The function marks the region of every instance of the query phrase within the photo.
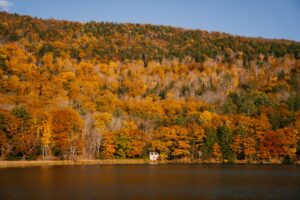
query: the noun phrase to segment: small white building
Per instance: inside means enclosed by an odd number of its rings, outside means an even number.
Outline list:
[[[149,157],[150,161],[157,161],[159,157],[159,154],[156,152],[149,152]]]

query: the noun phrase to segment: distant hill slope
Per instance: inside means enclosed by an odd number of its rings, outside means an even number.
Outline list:
[[[296,58],[300,58],[300,43],[286,40],[272,40],[260,38],[249,38],[237,36],[216,32],[210,32],[198,30],[188,30],[166,26],[160,26],[145,24],[122,24],[99,22],[82,23],[65,21],[60,21],[52,19],[46,20],[2,12],[0,15],[0,38],[1,42],[18,41],[25,38],[33,45],[40,42],[39,55],[41,56],[48,52],[53,52],[58,56],[60,50],[67,52],[74,58],[79,59],[95,57],[104,60],[121,60],[130,59],[134,60],[141,59],[145,62],[152,60],[157,60],[177,58],[183,59],[188,56],[192,57],[197,62],[202,62],[206,57],[215,58],[222,55],[228,57],[230,52],[237,53],[242,52],[246,63],[255,58],[260,54],[267,56],[271,55],[277,57],[281,57],[288,54]],[[59,47],[54,42],[62,42],[65,44]],[[83,44],[80,40],[86,40]]]
[[[204,160],[209,162],[295,162],[300,157],[300,43],[286,40],[273,40],[258,38],[249,38],[220,33],[213,33],[197,30],[187,30],[165,26],[130,24],[98,23],[94,22],[84,23],[53,20],[45,20],[1,12],[0,17],[0,159],[56,159],[147,158],[149,150],[158,152],[161,159]]]

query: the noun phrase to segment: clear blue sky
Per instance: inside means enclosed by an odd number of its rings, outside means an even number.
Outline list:
[[[50,18],[72,20],[84,22],[93,20],[98,21],[120,22],[143,23],[170,25],[180,27],[196,29],[202,29],[210,31],[218,31],[247,36],[252,36],[272,38],[282,38],[300,41],[300,0],[0,0],[0,9],[4,9],[12,13],[26,14],[43,18]]]

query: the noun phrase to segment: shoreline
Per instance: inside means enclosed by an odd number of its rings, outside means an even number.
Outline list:
[[[109,159],[105,160],[36,160],[28,161],[30,160],[12,161],[0,161],[0,169],[3,168],[10,168],[23,167],[44,166],[57,166],[78,165],[93,165],[114,164],[147,164],[150,162],[149,161],[141,159],[119,159],[121,160],[115,159]]]
[[[103,160],[36,160],[28,161],[30,160],[12,161],[0,161],[0,169],[3,168],[20,168],[24,167],[45,166],[58,166],[79,165],[106,165],[129,164],[182,164],[228,164],[226,163],[219,162],[203,161],[189,161],[179,160],[159,161],[151,162],[151,161],[144,159],[107,159]],[[281,163],[273,163],[251,162],[237,162],[235,163],[229,163],[235,165],[246,164],[277,165],[285,165]],[[295,165],[300,164],[300,162],[296,162]]]

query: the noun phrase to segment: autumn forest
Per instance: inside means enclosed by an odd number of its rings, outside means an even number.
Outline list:
[[[300,43],[293,41],[242,37],[223,33],[144,24],[124,24],[101,22],[93,22],[84,23],[50,19],[46,20],[4,12],[0,12],[0,160],[117,159],[132,159],[141,158],[148,159],[149,149],[158,153],[161,161],[178,160],[217,162],[266,162],[293,163],[300,159]]]

